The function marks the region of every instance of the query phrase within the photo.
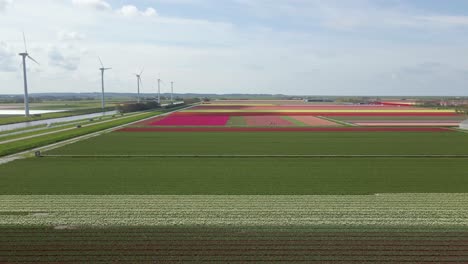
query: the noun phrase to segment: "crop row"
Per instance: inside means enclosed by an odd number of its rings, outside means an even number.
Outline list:
[[[146,262],[150,263],[183,262],[213,262],[217,263],[248,262],[257,263],[261,262],[276,263],[295,262],[346,263],[379,262],[390,261],[394,263],[410,262],[427,263],[464,262],[468,261],[468,232],[439,232],[429,228],[416,232],[395,231],[375,232],[365,226],[358,232],[348,232],[343,228],[324,232],[321,228],[307,227],[208,227],[204,226],[194,227],[126,227],[92,228],[80,227],[64,229],[22,227],[0,227],[0,262],[40,263],[45,262],[71,262],[75,263],[94,262]]]
[[[204,225],[257,226],[261,225],[274,226],[344,225],[359,226],[427,226],[438,227],[449,226],[468,227],[468,194],[384,194],[380,195],[354,196],[205,196],[181,196],[135,195],[131,196],[119,195],[102,196],[98,195],[82,196],[78,195],[22,196],[8,195],[0,197],[0,225],[31,225],[54,226],[68,225],[103,226],[153,226],[176,225]]]

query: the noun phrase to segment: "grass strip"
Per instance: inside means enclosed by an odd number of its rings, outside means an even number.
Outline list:
[[[327,117],[322,116],[318,116],[316,117],[322,119],[332,122],[345,126],[356,126],[355,124],[343,121],[342,121],[335,119]]]
[[[0,136],[0,144],[5,141],[16,139],[20,139],[26,137],[35,136],[35,135],[39,136],[44,133],[49,133],[62,130],[76,127],[79,125],[84,126],[101,122],[112,119],[116,119],[124,116],[119,114],[119,115],[110,116],[106,116],[92,119],[94,121],[89,121],[90,119],[86,119],[61,123],[56,123],[51,127],[45,127],[38,130],[34,129],[33,131],[25,131],[22,133],[14,134],[10,135]],[[130,117],[130,114],[125,115]]]
[[[75,137],[91,133],[110,128],[135,121],[149,117],[157,114],[160,112],[151,112],[149,113],[139,114],[125,117],[117,119],[112,121],[101,123],[93,124],[88,126],[65,131],[36,137],[8,143],[0,144],[0,156],[3,156],[38,147],[61,141]]]
[[[281,118],[288,121],[292,123],[296,126],[308,126],[308,125],[300,121],[289,116],[281,116]]]
[[[247,126],[247,124],[245,118],[242,116],[230,116],[230,117],[226,125],[227,126]]]

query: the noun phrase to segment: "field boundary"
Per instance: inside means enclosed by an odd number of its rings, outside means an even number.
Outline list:
[[[357,127],[358,125],[351,123],[335,119],[327,117],[321,116],[315,116],[318,118],[332,122],[345,126],[352,127]]]
[[[398,155],[380,154],[382,155],[352,154],[348,155],[344,154],[310,154],[312,155],[304,154],[264,154],[266,155],[258,154],[259,155],[253,154],[186,154],[166,155],[162,154],[156,155],[152,154],[128,155],[62,155],[38,153],[37,157],[46,158],[96,158],[462,158],[460,159],[468,158],[468,154],[464,155],[425,154],[405,155]]]
[[[180,127],[172,126],[155,126],[151,127],[127,127],[117,130],[121,132],[449,132],[453,133],[457,131],[448,128],[436,127],[362,127],[356,126],[326,127],[296,127],[292,126],[288,127],[226,127],[220,126],[216,127],[212,126],[178,126]]]

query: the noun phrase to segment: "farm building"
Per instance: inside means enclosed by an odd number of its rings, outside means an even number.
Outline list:
[[[468,120],[463,121],[460,125],[459,125],[461,129],[463,129],[468,130]]]

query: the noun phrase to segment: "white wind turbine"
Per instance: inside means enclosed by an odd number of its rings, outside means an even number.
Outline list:
[[[172,80],[171,85],[171,104],[173,101],[173,87],[174,83]]]
[[[28,58],[34,62],[39,65],[39,63],[29,55],[27,49],[26,40],[24,32],[23,33],[23,39],[24,43],[25,51],[19,54],[22,58],[23,73],[24,85],[24,98],[25,112],[25,116],[28,117],[30,116],[29,105],[29,99],[28,92],[27,79],[26,62],[26,58]]]
[[[103,112],[104,110],[105,106],[105,102],[104,85],[104,72],[107,70],[109,70],[113,68],[108,68],[104,67],[103,63],[100,57],[98,57],[101,65],[102,67],[98,69],[101,71],[101,81],[102,91],[101,104]]]
[[[143,68],[140,73],[135,73],[135,75],[137,78],[137,102],[140,103],[140,83],[142,87],[142,85],[141,76],[144,70]]]
[[[161,81],[160,77],[157,79],[158,83],[158,90],[157,101],[160,106],[161,99],[160,101],[160,94],[161,90],[160,88],[162,87],[160,87],[162,80]]]

